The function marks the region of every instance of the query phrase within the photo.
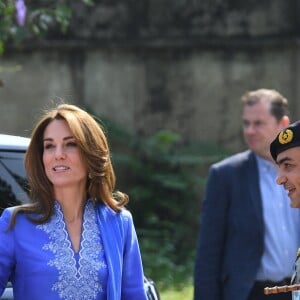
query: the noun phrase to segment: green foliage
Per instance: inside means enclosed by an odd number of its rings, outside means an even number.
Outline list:
[[[39,1],[25,1],[26,9],[26,18],[24,26],[18,24],[16,18],[16,13],[15,0],[2,0],[0,3],[0,55],[5,51],[5,46],[8,42],[12,42],[18,44],[26,39],[39,38],[44,38],[47,32],[54,28],[58,28],[61,32],[65,33],[69,25],[72,15],[72,11],[70,7],[71,0],[63,0],[55,1],[51,0]],[[92,5],[94,1],[90,0],[79,0],[88,5]]]
[[[53,26],[58,25],[61,31],[65,33],[68,27],[69,23],[72,13],[70,8],[64,2],[59,2],[53,6],[48,7],[44,8],[37,8],[29,12],[28,18],[29,22],[28,27],[29,31],[23,31],[28,35],[33,32],[36,36],[44,36]]]
[[[230,154],[218,146],[199,143],[185,143],[180,135],[168,130],[163,130],[147,137],[129,134],[106,120],[104,123],[111,146],[112,152],[112,159],[117,175],[117,188],[130,196],[128,207],[133,214],[142,253],[145,273],[156,281],[160,282],[161,287],[165,286],[185,284],[187,281],[191,280],[195,253],[201,198],[206,181],[207,172],[210,164]]]
[[[168,287],[170,288],[165,289],[161,289],[159,290],[160,294],[162,300],[192,300],[193,298],[193,286],[192,282],[188,282],[185,286],[179,288],[179,289]]]
[[[9,36],[15,31],[15,27],[13,22],[12,21],[14,14],[15,10],[14,5],[14,1],[10,0],[7,1],[1,1],[0,4],[0,54],[3,53],[5,43]]]

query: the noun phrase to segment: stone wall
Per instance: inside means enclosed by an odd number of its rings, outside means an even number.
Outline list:
[[[40,111],[62,98],[69,102],[90,108],[96,113],[114,121],[132,132],[147,134],[166,128],[180,132],[185,139],[206,141],[223,145],[235,151],[244,148],[241,134],[240,97],[247,90],[263,87],[277,89],[289,99],[292,121],[300,117],[300,75],[300,49],[298,44],[299,28],[298,20],[300,15],[297,1],[266,0],[262,2],[253,0],[247,2],[223,0],[195,1],[151,0],[98,1],[95,7],[81,7],[80,1],[74,2],[76,12],[68,34],[64,36],[53,30],[45,42],[25,42],[21,48],[10,47],[0,59],[0,78],[4,85],[0,90],[0,132],[29,136],[33,124]]]

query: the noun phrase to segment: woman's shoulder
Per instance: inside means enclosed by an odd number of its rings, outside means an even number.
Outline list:
[[[31,204],[23,204],[21,205],[9,207],[4,209],[0,217],[2,220],[10,222],[10,220],[14,214],[14,213],[18,213],[16,215],[16,219],[20,219],[24,218],[24,213],[22,213],[22,209],[23,207],[27,207]]]
[[[2,213],[0,217],[3,220],[8,220],[10,219],[13,212],[16,207],[7,207],[9,208],[5,208]]]
[[[4,218],[10,218],[14,212],[15,211],[19,209],[19,207],[22,207],[20,206],[11,206],[13,207],[8,207],[3,210],[1,217]]]
[[[17,206],[12,207],[6,208],[5,208],[2,213],[0,217],[0,230],[5,229],[7,229],[11,221],[12,215],[16,208],[17,210]]]
[[[128,222],[132,223],[133,221],[132,215],[130,211],[124,207],[119,211],[117,212],[108,206],[103,204],[102,203],[99,207],[99,210],[101,217],[108,221],[109,220],[113,222],[119,222],[117,221],[124,223],[124,222]]]
[[[132,215],[130,211],[124,207],[121,208],[120,211],[117,212],[113,210],[113,209],[108,206],[104,204],[101,204],[99,207],[100,211],[101,211],[105,214],[112,217],[130,218],[132,218]]]

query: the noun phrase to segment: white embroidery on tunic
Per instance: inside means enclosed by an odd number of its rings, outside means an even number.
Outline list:
[[[79,260],[76,266],[76,261],[70,240],[69,240],[62,212],[59,204],[55,202],[55,214],[48,223],[36,226],[40,229],[44,230],[49,236],[50,242],[44,245],[42,249],[51,251],[55,256],[47,264],[54,267],[58,270],[59,277],[57,282],[53,285],[52,290],[57,291],[61,299],[69,300],[80,299],[91,300],[96,299],[99,292],[103,292],[103,288],[101,282],[100,284],[98,275],[101,268],[108,268],[104,260],[99,260],[99,255],[103,248],[100,236],[100,231],[97,222],[96,213],[92,202],[88,201],[86,205],[83,218],[82,237],[79,253]]]

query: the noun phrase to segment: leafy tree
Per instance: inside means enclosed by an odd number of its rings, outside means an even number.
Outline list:
[[[112,159],[117,175],[117,188],[128,194],[130,199],[128,207],[133,214],[142,253],[145,273],[163,286],[174,285],[179,287],[191,279],[194,262],[201,199],[206,181],[208,168],[213,163],[231,154],[218,145],[205,143],[184,141],[183,137],[171,130],[161,130],[149,136],[143,136],[139,134],[132,134],[117,125],[102,117],[96,117],[97,120],[102,119],[101,123],[107,132],[112,151]]]
[[[18,44],[26,39],[40,38],[45,36],[47,32],[54,28],[57,28],[64,33],[67,29],[72,16],[72,11],[70,7],[71,0],[43,0],[45,1],[37,0],[0,0],[0,54],[4,54],[6,43],[13,43]],[[76,0],[82,2],[87,5],[92,5],[94,0]]]

